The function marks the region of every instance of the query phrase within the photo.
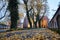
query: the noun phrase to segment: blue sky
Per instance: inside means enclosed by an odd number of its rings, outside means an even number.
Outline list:
[[[49,11],[51,13],[47,13],[49,14],[48,18],[51,19],[56,11],[52,11],[54,10],[52,9],[57,10],[58,6],[60,0],[46,0],[48,1]],[[2,5],[3,7],[3,3],[5,3],[0,1],[0,9]],[[2,14],[3,17],[4,12],[2,12],[6,9],[3,9],[0,13],[1,14]],[[23,2],[23,1],[20,0],[20,2],[24,3]],[[1,16],[1,15],[0,15],[0,16]]]
[[[51,19],[55,13],[57,11],[52,11],[54,10],[52,9],[57,10],[59,2],[60,2],[60,0],[46,0],[48,1],[49,11],[50,12],[48,17],[50,18],[48,19]]]

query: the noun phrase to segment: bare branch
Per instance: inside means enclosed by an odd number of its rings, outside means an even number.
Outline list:
[[[5,3],[0,10],[0,11],[5,7],[6,3]]]
[[[46,8],[43,14],[43,15],[40,20],[42,20],[42,19],[44,16],[46,12]]]
[[[0,20],[4,18],[6,14],[7,10],[6,8],[6,10],[3,17],[0,18]]]
[[[34,8],[31,7],[30,10],[27,11],[29,12]]]
[[[26,5],[28,1],[29,0],[23,0],[24,4]]]

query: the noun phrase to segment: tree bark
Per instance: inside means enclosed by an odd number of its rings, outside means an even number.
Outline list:
[[[32,23],[29,16],[29,13],[31,9],[29,11],[28,8],[27,4],[28,0],[27,1],[23,0],[26,7],[26,13],[28,21],[30,25],[30,28],[32,28]]]
[[[27,15],[26,13],[30,26],[30,28],[32,28],[32,24],[29,16],[28,6],[26,4],[26,11]]]
[[[15,28],[16,30],[17,26],[17,20],[19,19],[18,14],[18,5],[16,4],[18,4],[17,0],[9,0],[8,8],[10,12],[11,20],[11,25],[10,29],[14,29]]]

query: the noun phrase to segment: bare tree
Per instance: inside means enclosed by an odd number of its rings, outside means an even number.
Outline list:
[[[30,23],[30,28],[32,28],[32,23],[29,16],[29,12],[30,12],[32,8],[28,10],[28,4],[27,6],[28,0],[23,0],[24,3],[26,7],[26,14],[28,19],[29,25]]]
[[[43,5],[41,0],[37,1],[39,0],[31,0],[30,7],[32,9],[28,10],[28,5],[27,4],[29,0],[23,0],[26,7],[26,9],[27,15],[26,13],[29,23],[30,23],[30,27],[32,27],[32,23],[30,18],[32,18],[33,22],[33,25],[36,29],[37,27],[37,22],[39,27],[40,27],[40,22],[41,20],[44,16],[46,12],[46,8],[43,9],[44,11],[45,12],[41,13],[42,8],[44,7],[42,6],[46,7],[46,5]],[[43,14],[41,18],[40,19],[40,14],[42,14]],[[31,15],[28,13],[31,12]],[[37,12],[34,11],[38,10],[37,11]],[[30,15],[30,16],[29,17],[29,15]],[[36,17],[36,18],[35,19],[35,17]],[[35,21],[34,22],[34,20],[35,20]]]
[[[40,13],[43,7],[43,4],[42,3],[41,0],[38,1],[38,0],[33,0],[32,4],[33,4],[33,13],[35,18],[36,17],[34,23],[35,28],[37,28],[37,22],[39,27],[40,27],[40,22],[41,20],[40,20],[41,18],[40,18]],[[43,14],[45,15],[44,13],[46,12],[42,13]],[[34,4],[33,2],[35,2]],[[37,10],[37,12],[35,12]],[[37,9],[35,10],[35,9]],[[36,4],[35,4],[36,3]],[[33,19],[34,20],[34,19]]]

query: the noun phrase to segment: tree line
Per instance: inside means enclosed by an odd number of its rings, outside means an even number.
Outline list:
[[[42,14],[44,15],[40,18],[41,11],[42,10],[44,5],[42,4],[41,0],[38,1],[38,0],[31,0],[31,3],[30,3],[30,8],[28,8],[28,2],[29,2],[29,0],[23,0],[24,4],[25,4],[25,9],[26,9],[26,16],[27,16],[27,18],[30,25],[30,28],[32,28],[32,22],[31,19],[33,20],[33,25],[35,28],[37,28],[37,23],[39,27],[42,27],[40,26],[40,22],[43,17],[43,18],[46,12],[46,9],[44,9],[44,12]],[[8,0],[9,3],[8,3],[8,7],[7,8],[10,11],[10,17],[11,17],[11,25],[10,25],[10,29],[17,29],[17,22],[19,20],[19,15],[18,15],[18,5],[19,4],[17,0]],[[36,1],[37,4],[35,5],[35,3],[34,3]],[[37,12],[35,12],[35,9],[37,10]],[[5,5],[3,5],[3,8]],[[5,15],[1,19],[3,18]],[[32,14],[30,15],[30,14]],[[33,15],[31,16],[31,15]],[[32,18],[30,19],[30,18]],[[46,7],[46,6],[45,6]],[[32,12],[31,12],[32,11]],[[30,13],[31,12],[31,13]],[[35,18],[36,17],[36,18]]]

